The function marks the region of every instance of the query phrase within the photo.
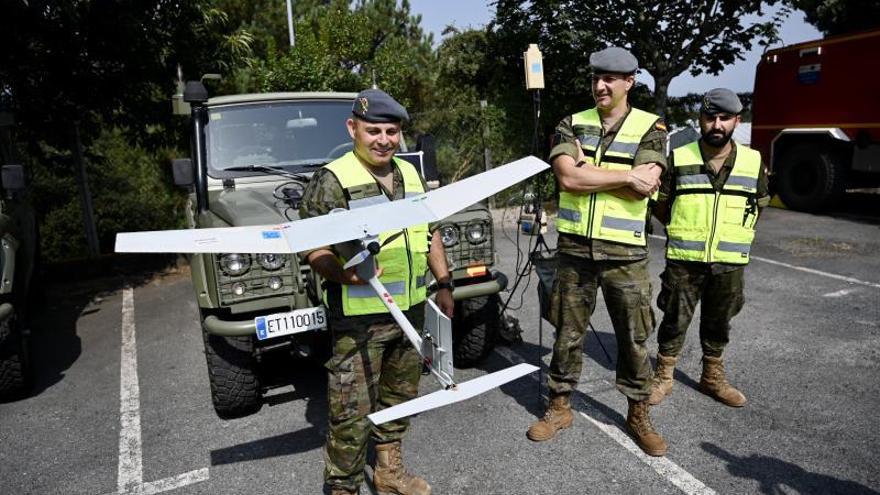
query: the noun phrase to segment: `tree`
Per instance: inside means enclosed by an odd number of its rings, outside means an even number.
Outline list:
[[[431,91],[433,57],[430,37],[419,28],[420,17],[410,15],[409,4],[406,0],[399,5],[393,0],[362,0],[353,8],[347,0],[335,0],[326,4],[320,4],[304,14],[296,23],[297,39],[295,47],[276,46],[270,40],[267,58],[256,61],[249,77],[252,86],[246,89],[260,91],[358,91],[372,85],[374,80],[377,86],[391,94],[409,108],[422,108]]]
[[[19,154],[32,173],[41,222],[43,246],[58,245],[47,253],[71,256],[82,253],[80,223],[75,221],[79,206],[76,191],[92,182],[91,194],[81,193],[83,205],[88,197],[110,197],[125,188],[117,180],[130,176],[139,191],[168,188],[163,171],[159,153],[147,151],[187,143],[186,134],[178,132],[169,108],[169,97],[173,91],[175,68],[178,62],[196,74],[232,67],[249,55],[249,33],[229,29],[227,15],[206,0],[187,2],[156,0],[149,2],[129,0],[54,0],[4,3],[0,26],[0,92],[4,101],[15,114],[18,124],[16,135],[22,139]],[[112,241],[113,227],[125,211],[96,205],[98,238],[106,249]],[[115,151],[128,148],[139,157],[135,162],[154,169],[137,176],[125,173],[130,154]],[[138,208],[165,207],[167,194],[139,194],[139,198],[155,198],[154,203],[131,205]],[[167,222],[167,215],[141,215],[145,222]],[[48,222],[60,221],[80,234],[60,230]],[[84,180],[87,171],[94,180]],[[86,217],[91,208],[82,208]],[[148,223],[145,228],[162,226]]]
[[[567,61],[568,68],[566,81],[587,80],[587,54],[597,47],[608,45],[618,45],[630,49],[639,60],[640,66],[654,77],[654,110],[661,114],[665,113],[668,88],[674,78],[686,71],[695,76],[703,73],[716,74],[737,60],[743,60],[742,52],[751,49],[753,45],[765,46],[776,41],[778,27],[790,11],[784,7],[768,20],[749,21],[756,16],[764,16],[766,7],[775,5],[778,0],[696,0],[692,2],[657,0],[608,0],[592,2],[573,0],[556,0],[552,2],[526,2],[511,0],[499,0],[496,21],[498,26],[506,29],[510,22],[504,18],[524,19],[533,25],[528,34],[536,32],[546,40],[551,57],[568,46],[579,46],[590,49],[574,53]],[[522,44],[527,42],[525,36],[519,36]]]
[[[805,12],[807,22],[813,25],[825,35],[834,35],[880,27],[880,3],[873,0],[787,0],[790,5]]]

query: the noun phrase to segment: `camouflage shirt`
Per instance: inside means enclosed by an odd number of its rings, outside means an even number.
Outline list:
[[[347,203],[342,186],[334,174],[329,169],[321,168],[313,174],[304,192],[299,211],[300,219],[308,218],[327,214],[334,209],[338,208],[347,209]],[[343,320],[341,304],[341,288],[339,284],[325,281],[325,287],[328,292],[328,310],[335,321]],[[381,189],[389,199],[394,200],[404,199],[405,193],[403,175],[395,163],[393,170],[393,195],[377,181]],[[335,328],[334,332],[349,330],[354,330],[370,324],[383,321],[389,318],[388,314],[355,316],[347,319],[352,328]],[[330,249],[336,253],[332,247],[324,247],[301,252],[300,256],[304,259],[311,253],[319,249]],[[428,190],[423,177],[421,178],[423,190]],[[405,312],[409,318],[411,312],[418,308],[414,307]],[[430,227],[432,231],[435,227],[433,223]]]
[[[648,256],[647,246],[634,246],[614,242],[588,238],[576,234],[559,233],[558,250],[570,255],[597,260],[634,260],[643,259]],[[604,132],[591,127],[572,126],[572,116],[565,117],[556,127],[553,146],[549,158],[550,163],[558,156],[565,154],[577,161],[578,151],[576,140],[576,135],[599,135],[600,139],[599,148],[605,150],[611,144],[630,111],[631,107],[625,116],[617,121],[611,128]],[[666,169],[666,149],[667,133],[665,125],[659,118],[653,128],[643,136],[634,158],[634,165],[655,162]]]
[[[654,213],[663,223],[668,223],[672,205],[675,199],[674,157],[671,152],[667,160],[669,165],[662,177],[658,200],[654,207]],[[734,146],[717,172],[712,167],[706,166],[706,172],[710,179],[712,187],[717,191],[721,190],[729,177],[735,163],[737,146]],[[760,211],[769,204],[770,198],[766,165],[762,161],[756,189],[757,204]],[[712,273],[726,273],[740,268],[744,265],[739,265],[720,263],[711,263],[710,269]],[[691,262],[676,260],[668,260],[668,263],[687,265],[696,263],[703,264],[698,262]]]

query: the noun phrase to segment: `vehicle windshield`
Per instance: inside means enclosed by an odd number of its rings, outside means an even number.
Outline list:
[[[343,100],[312,100],[308,101],[258,102],[210,109],[206,130],[206,144],[209,175],[220,178],[237,177],[261,174],[259,170],[243,171],[250,167],[268,166],[296,173],[310,171],[339,157],[352,149],[351,139],[344,123],[351,114],[351,102]]]

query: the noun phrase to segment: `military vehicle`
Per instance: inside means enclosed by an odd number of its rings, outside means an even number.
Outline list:
[[[273,224],[298,219],[298,207],[310,176],[315,170],[353,149],[344,121],[350,116],[355,93],[285,93],[245,94],[210,98],[202,82],[181,83],[175,101],[175,113],[189,114],[191,131],[191,158],[173,160],[175,183],[191,189],[188,216],[189,228],[204,228]],[[299,256],[241,252],[221,254],[194,254],[189,262],[201,319],[213,406],[220,417],[239,417],[260,409],[267,382],[261,374],[260,363],[269,352],[287,352],[294,356],[324,359],[329,353],[329,336],[321,303],[319,278]],[[487,207],[478,205],[442,221],[440,227],[455,282],[454,360],[461,365],[474,365],[491,351],[500,323],[498,293],[506,287],[507,278],[492,268],[495,263],[492,217]],[[414,152],[399,155],[419,165],[429,183],[438,184],[432,139],[424,136]],[[284,330],[257,326],[255,318],[296,311],[298,320],[316,331],[291,335]]]
[[[0,199],[0,343],[0,399],[15,399],[29,392],[32,380],[32,372],[28,347],[27,302],[37,249],[37,226],[34,211],[26,193],[23,165],[13,163],[12,131],[15,120],[10,112],[0,112],[0,158],[3,195]]]

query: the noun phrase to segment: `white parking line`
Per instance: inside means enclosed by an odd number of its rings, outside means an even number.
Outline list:
[[[859,291],[862,289],[856,288],[850,288],[848,289],[844,289],[837,291],[824,294],[823,293],[823,297],[836,298],[842,297]]]
[[[843,281],[850,283],[857,284],[869,287],[880,289],[880,283],[869,282],[850,277],[840,275],[810,268],[791,264],[753,255],[752,254],[751,259],[792,269],[812,274]],[[651,234],[650,237],[665,241],[667,237]]]
[[[591,410],[591,416],[579,410],[579,414],[590,422],[653,469],[661,476],[668,480],[683,492],[689,495],[710,495],[717,494],[714,490],[704,484],[682,468],[665,457],[652,457],[647,455],[623,432],[616,425],[606,424],[593,418],[600,414],[586,403],[582,403],[583,407]]]
[[[125,287],[122,296],[122,329],[120,388],[120,427],[117,490],[114,494],[127,494],[150,495],[172,490],[209,479],[208,467],[157,481],[144,483],[140,414],[139,407],[139,385],[137,371],[137,354],[135,328],[133,291],[132,287]]]
[[[580,415],[589,421],[609,437],[635,455],[638,459],[647,464],[661,476],[677,487],[683,492],[689,495],[714,495],[716,492],[666,457],[651,457],[647,455],[623,432],[615,425],[607,424],[593,418],[602,415],[588,404],[582,402],[582,406],[590,411],[591,415],[579,410]],[[521,357],[505,347],[496,347],[495,352],[500,356],[515,364],[525,362]],[[609,383],[605,382],[609,386],[613,386]]]

